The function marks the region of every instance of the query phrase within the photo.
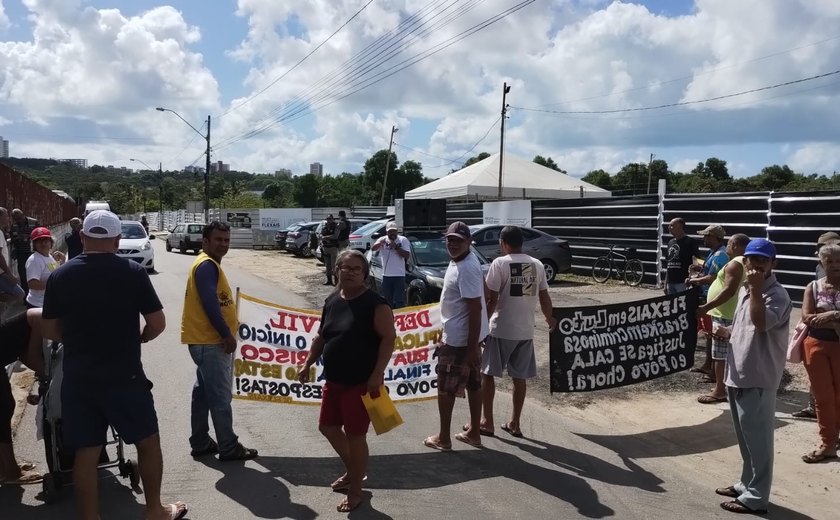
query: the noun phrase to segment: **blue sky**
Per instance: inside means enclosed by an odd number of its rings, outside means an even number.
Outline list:
[[[787,163],[801,172],[830,173],[840,168],[838,78],[834,75],[717,101],[646,111],[639,108],[709,99],[834,72],[840,62],[840,3],[829,0],[651,0],[632,3],[595,0],[539,0],[479,32],[355,94],[340,98],[350,78],[326,90],[321,106],[309,94],[368,45],[423,8],[431,9],[437,0],[375,0],[329,42],[280,81],[270,85],[364,5],[368,0],[312,0],[304,1],[234,0],[165,2],[146,0],[0,0],[0,135],[10,140],[12,156],[83,157],[94,163],[130,166],[129,157],[175,169],[201,162],[202,140],[172,115],[155,112],[153,106],[171,107],[197,127],[212,113],[213,159],[230,163],[234,169],[263,172],[286,168],[305,173],[310,162],[322,162],[328,173],[358,172],[372,152],[387,147],[391,124],[399,127],[395,150],[400,158],[421,161],[427,176],[439,177],[480,151],[498,152],[501,83],[511,83],[505,152],[525,157],[551,156],[573,176],[598,168],[614,172],[627,162],[647,161],[651,152],[681,172],[712,155],[727,160],[734,175],[752,175],[766,165]],[[484,0],[452,23],[434,29],[375,70],[384,69],[446,40],[517,3],[513,0]],[[272,115],[281,114],[301,96],[319,110],[265,125]],[[533,109],[598,113],[557,114]]]

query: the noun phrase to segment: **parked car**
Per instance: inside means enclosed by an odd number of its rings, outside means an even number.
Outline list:
[[[303,223],[297,224],[289,230],[286,237],[285,248],[297,256],[307,257],[312,256],[313,248],[313,240],[317,240],[315,231],[319,224],[317,221]]]
[[[443,279],[447,268],[450,262],[450,258],[443,234],[439,232],[424,231],[409,233],[406,237],[412,246],[406,272],[406,290],[405,301],[408,306],[422,305],[439,301],[443,285]],[[383,274],[383,269],[380,252],[368,250],[366,254],[370,265],[370,276],[368,281],[371,288],[378,291],[381,286]],[[478,258],[485,276],[489,268],[490,262],[475,246],[471,246],[471,250]]]
[[[369,222],[357,229],[351,231],[349,247],[364,252],[371,248],[373,244],[376,240],[385,235],[385,227],[388,222],[395,219],[391,218],[385,218]]]
[[[288,232],[292,230],[293,228],[302,223],[298,222],[300,223],[293,224],[282,230],[277,231],[275,234],[274,239],[279,249],[285,249],[286,245],[285,244]]]
[[[544,232],[529,227],[519,227],[522,231],[524,240],[522,251],[527,254],[541,261],[545,270],[547,281],[552,282],[558,273],[570,271],[572,264],[572,257],[569,244],[566,240],[556,238]],[[470,227],[473,238],[474,245],[490,260],[503,255],[499,242],[500,233],[504,225],[475,225]]]
[[[154,269],[154,249],[150,241],[154,236],[150,236],[139,221],[121,221],[121,236],[117,253],[117,256],[129,259],[138,263],[148,271],[153,273]]]
[[[180,253],[186,253],[191,249],[196,255],[201,251],[203,238],[202,234],[203,232],[204,224],[198,223],[185,223],[176,225],[170,232],[165,245],[166,251],[170,252],[174,249],[178,249]]]
[[[347,218],[350,225],[350,248],[354,248],[353,243],[353,236],[358,233],[360,229],[371,223],[368,219],[356,218]],[[323,255],[320,237],[325,221],[322,221],[316,229],[316,236],[318,241],[315,247],[315,256],[317,260],[323,263]],[[364,253],[364,248],[360,250]],[[384,224],[383,229],[384,231]]]

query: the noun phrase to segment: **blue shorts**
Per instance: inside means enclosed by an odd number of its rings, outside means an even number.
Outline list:
[[[134,444],[158,432],[158,422],[151,390],[152,384],[144,376],[139,375],[123,381],[100,383],[63,381],[61,391],[63,438],[64,445],[73,448],[95,447],[105,444],[109,425],[113,426],[125,443]]]

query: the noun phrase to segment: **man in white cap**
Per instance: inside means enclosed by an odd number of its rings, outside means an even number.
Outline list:
[[[411,245],[407,238],[398,234],[396,222],[391,221],[386,224],[386,235],[378,239],[372,247],[373,252],[380,251],[383,268],[383,279],[380,289],[380,293],[389,303],[393,309],[398,309],[404,306],[406,265],[409,258]]]
[[[145,375],[141,361],[141,344],[152,340],[165,330],[165,318],[162,305],[145,270],[138,263],[116,256],[121,234],[121,224],[117,215],[105,210],[98,210],[90,213],[85,219],[81,236],[85,251],[51,274],[47,282],[42,313],[45,336],[64,343],[62,399],[63,437],[65,445],[75,449],[74,484],[79,517],[86,520],[99,518],[97,468],[109,425],[113,426],[126,443],[136,445],[148,519],[178,519],[187,514],[187,505],[181,502],[163,505],[160,500],[162,460],[158,422],[151,391],[152,385]],[[144,318],[145,326],[140,328],[140,316]]]

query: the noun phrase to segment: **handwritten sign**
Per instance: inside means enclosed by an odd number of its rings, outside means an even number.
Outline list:
[[[234,360],[233,397],[237,399],[295,404],[320,404],[324,385],[321,360],[312,365],[309,384],[298,383],[298,367],[306,362],[311,344],[320,327],[320,311],[296,309],[268,302],[240,293],[238,342]],[[434,345],[440,342],[442,331],[439,304],[428,306],[405,308],[394,312],[394,320],[397,333],[394,352],[384,374],[385,384],[393,401],[413,401],[436,398],[437,392],[436,359],[432,355]]]
[[[550,386],[552,392],[583,392],[629,385],[661,377],[692,367],[696,341],[696,312],[697,300],[694,292],[685,292],[646,300],[601,306],[566,308],[554,308],[554,315],[558,322],[557,330],[550,334]]]

